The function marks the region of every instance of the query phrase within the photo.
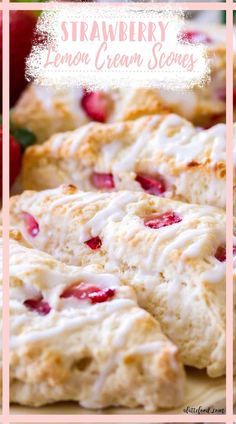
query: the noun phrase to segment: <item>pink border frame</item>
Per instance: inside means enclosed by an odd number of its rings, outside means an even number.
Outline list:
[[[9,240],[8,234],[9,228],[9,129],[9,10],[37,10],[58,8],[64,6],[60,3],[11,3],[7,0],[3,0],[0,5],[3,15],[3,141],[3,215],[3,236],[4,240],[3,249],[4,262],[3,267],[3,354],[3,405],[0,423],[4,424],[13,423],[41,423],[63,423],[74,422],[113,423],[144,422],[148,423],[163,422],[167,423],[190,422],[217,422],[230,424],[236,421],[236,415],[233,415],[233,367],[232,363],[233,353],[233,343],[232,339],[233,329],[233,296],[232,261],[232,242],[233,214],[232,210],[233,200],[233,175],[232,160],[233,144],[232,140],[233,132],[233,10],[236,10],[236,4],[232,0],[228,0],[224,3],[215,2],[211,3],[146,3],[142,6],[150,7],[192,10],[226,10],[227,61],[226,71],[227,77],[227,107],[226,111],[227,129],[227,182],[226,186],[227,192],[227,228],[226,232],[227,242],[227,258],[226,316],[227,322],[226,347],[227,345],[226,390],[227,394],[226,415],[158,415],[108,415],[104,414],[82,415],[10,415],[9,404],[9,315],[8,303],[9,298],[8,281],[9,274],[8,270],[9,258],[8,250]],[[126,7],[128,3],[112,3],[112,7]],[[140,8],[143,3],[139,3]]]
[[[227,416],[233,414],[233,332],[233,253],[233,243],[232,239],[233,229],[233,155],[233,76],[233,24],[232,1],[228,4],[226,22],[227,49],[226,54],[226,77],[227,75],[226,88],[227,99],[226,110],[227,136],[226,154],[227,160],[227,178],[226,182],[227,198],[226,210],[227,214],[226,242],[227,248],[227,256],[228,258],[226,266],[226,282],[227,286],[226,297],[226,308],[227,314],[226,318],[227,322],[226,347],[226,390],[227,395],[226,400],[226,406]]]
[[[3,407],[2,411],[4,422],[9,413],[9,334],[9,314],[8,301],[9,297],[8,284],[8,266],[9,262],[8,253],[8,245],[9,241],[8,237],[9,223],[9,218],[8,214],[9,208],[9,138],[9,130],[9,13],[5,4],[3,4],[3,64],[4,62],[3,71],[3,123],[4,121],[3,130],[3,156],[6,160],[3,160],[3,233],[3,282],[4,280],[3,289],[3,341],[4,339],[3,348],[3,361],[4,365],[3,370]]]

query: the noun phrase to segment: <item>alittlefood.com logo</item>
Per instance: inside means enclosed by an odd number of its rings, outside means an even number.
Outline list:
[[[205,407],[201,406],[195,407],[187,406],[183,411],[184,413],[189,414],[199,415],[202,414],[225,414],[225,408],[218,408],[211,406],[213,407]]]
[[[65,6],[57,10],[43,12],[39,21],[37,31],[45,41],[35,44],[27,62],[27,78],[40,84],[57,85],[84,85],[93,89],[114,88],[118,86],[135,87],[147,87],[190,88],[196,84],[200,85],[205,83],[208,78],[208,64],[205,45],[200,41],[192,45],[185,36],[184,27],[185,22],[181,11],[163,11],[127,4],[119,8],[108,4],[102,6],[92,4],[81,7],[77,6],[69,8]]]

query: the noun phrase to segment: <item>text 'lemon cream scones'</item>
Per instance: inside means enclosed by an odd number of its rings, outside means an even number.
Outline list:
[[[225,184],[226,167],[225,163],[226,151],[226,135],[225,124],[219,124],[207,130],[201,130],[179,116],[171,115],[144,117],[134,121],[112,124],[90,123],[72,132],[60,133],[55,135],[46,143],[30,147],[24,157],[22,173],[22,184],[25,189],[39,190],[57,187],[63,183],[73,183],[83,190],[122,190],[145,191],[150,194],[177,199],[192,203],[207,204],[224,208],[226,195]]]
[[[115,122],[125,120],[133,120],[145,115],[151,115],[167,111],[177,113],[198,125],[207,127],[216,123],[225,121],[225,85],[225,32],[224,27],[218,26],[210,33],[194,28],[186,28],[181,35],[183,41],[190,43],[203,43],[207,45],[207,52],[210,68],[210,81],[202,87],[197,86],[190,90],[173,91],[157,89],[143,88],[136,89],[132,88],[121,88],[114,90],[107,89],[103,92],[89,92],[76,88],[55,89],[51,87],[29,85],[23,93],[12,112],[12,121],[16,126],[28,128],[36,134],[39,143],[44,141],[56,132],[62,131],[73,130],[87,121],[92,120],[102,122]]]
[[[159,407],[169,407],[181,404],[184,394],[184,370],[178,358],[177,349],[162,332],[159,323],[145,311],[137,306],[136,297],[132,289],[120,284],[119,277],[102,272],[100,266],[79,267],[64,265],[45,253],[27,247],[19,241],[19,237],[10,236],[10,269],[11,353],[10,373],[11,377],[11,401],[26,405],[38,406],[58,401],[72,400],[77,401],[86,408],[101,408],[110,406],[143,407],[148,410],[155,410]]]
[[[222,210],[208,206],[192,205],[148,195],[144,193],[123,191],[110,193],[79,192],[74,186],[68,185],[52,190],[37,192],[26,191],[21,195],[12,198],[10,207],[11,223],[21,230],[26,240],[33,246],[50,253],[63,262],[83,266],[97,262],[107,272],[115,273],[136,290],[139,303],[160,321],[163,331],[179,348],[184,364],[207,369],[208,374],[213,377],[225,374],[225,215]]]

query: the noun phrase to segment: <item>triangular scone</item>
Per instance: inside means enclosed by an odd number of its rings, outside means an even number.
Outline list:
[[[11,353],[10,367],[11,385],[11,401],[26,405],[37,406],[54,402],[73,400],[88,408],[101,408],[112,406],[136,407],[141,406],[148,410],[155,410],[159,407],[172,407],[181,404],[184,394],[184,370],[178,358],[177,348],[163,334],[157,321],[137,305],[135,294],[131,288],[120,284],[118,277],[103,272],[99,266],[93,266],[80,268],[63,264],[45,253],[27,247],[12,236],[10,240],[10,267]]]
[[[38,193],[29,191],[12,198],[10,207],[11,223],[20,229],[29,243],[42,250],[49,252],[65,263],[83,265],[94,263],[100,264],[107,272],[115,273],[135,288],[140,305],[158,319],[165,334],[178,346],[185,364],[207,369],[208,374],[213,377],[225,374],[225,215],[220,208],[192,205],[135,192],[91,193],[81,192],[71,185],[52,190],[43,191]]]
[[[71,183],[86,191],[101,190],[122,190],[145,191],[154,195],[172,198],[192,203],[207,204],[224,208],[226,195],[225,182],[226,167],[225,162],[226,141],[225,124],[219,124],[207,130],[200,130],[184,119],[176,115],[171,114],[162,116],[146,117],[134,121],[112,124],[105,124],[91,123],[72,132],[57,134],[44,144],[30,147],[25,153],[22,172],[22,184],[24,189],[39,190],[57,187],[61,184]]]
[[[225,100],[220,99],[212,101],[211,97],[212,93],[207,86],[206,93],[206,97],[201,96],[201,90],[198,88],[188,93],[178,92],[180,93],[167,92],[155,89],[126,89],[108,90],[104,93],[98,95],[97,105],[99,106],[99,97],[101,97],[101,108],[104,97],[109,112],[104,122],[118,122],[137,119],[141,117],[161,113],[176,113],[192,121],[197,125],[208,126],[209,122],[213,125],[219,122],[225,122]],[[39,143],[41,143],[57,132],[73,130],[86,123],[92,120],[81,106],[81,101],[83,97],[83,90],[79,88],[55,89],[51,87],[44,87],[31,84],[24,91],[13,110],[12,115],[12,119],[15,125],[21,127],[25,127],[33,132],[36,136]],[[218,94],[224,96],[224,86]],[[95,116],[93,120],[97,120]]]

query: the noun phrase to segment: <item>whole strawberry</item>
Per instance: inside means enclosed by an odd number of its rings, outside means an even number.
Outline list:
[[[0,11],[0,112],[2,112],[2,60],[3,54],[2,47],[2,11]]]
[[[15,139],[11,134],[10,137],[10,188],[15,181],[20,172],[21,166],[21,146]],[[0,193],[2,196],[2,156],[3,140],[2,127],[0,127],[0,167],[1,165],[0,172]]]
[[[10,136],[10,187],[13,185],[16,179],[20,172],[21,168],[21,147],[20,145],[11,134]]]
[[[24,76],[25,72],[25,59],[29,54],[31,50],[33,39],[34,31],[37,20],[36,16],[33,12],[29,11],[11,11],[10,14],[10,102],[13,106],[27,83]],[[0,25],[2,28],[2,19]]]

